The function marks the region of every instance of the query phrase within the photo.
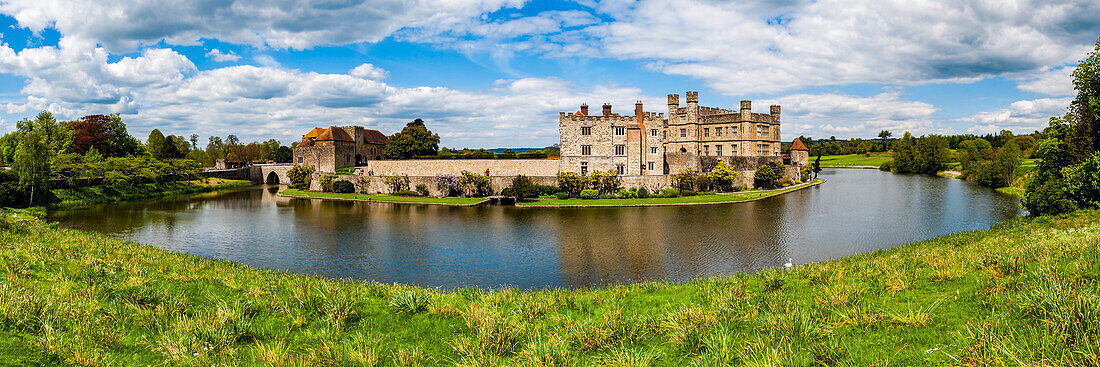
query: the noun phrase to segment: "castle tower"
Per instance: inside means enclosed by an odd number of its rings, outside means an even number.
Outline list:
[[[740,114],[742,120],[751,120],[751,101],[747,100],[742,100],[740,103]]]
[[[679,108],[679,95],[677,94],[668,94],[667,99],[668,97],[668,104],[669,112],[670,114]]]
[[[771,105],[770,108],[770,114],[772,115],[775,122],[778,123],[780,122],[780,115],[781,107],[778,105]]]

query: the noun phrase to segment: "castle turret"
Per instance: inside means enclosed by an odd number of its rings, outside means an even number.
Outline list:
[[[602,112],[604,116],[610,116],[611,114],[612,105],[609,103],[604,103],[602,107]]]
[[[747,100],[742,100],[740,103],[740,114],[742,120],[751,120],[751,101]]]
[[[778,123],[780,120],[780,115],[781,107],[778,105],[771,105],[770,108],[770,113],[773,117],[773,120]]]
[[[588,105],[586,104],[582,104],[580,107],[580,111],[582,115],[587,116],[588,114]]]
[[[673,109],[679,108],[679,95],[677,94],[668,94],[668,105],[670,113],[675,110]]]
[[[693,107],[698,105],[698,92],[696,91],[687,91],[686,94],[686,102],[689,108]]]

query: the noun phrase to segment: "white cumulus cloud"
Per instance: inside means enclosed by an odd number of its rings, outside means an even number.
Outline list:
[[[216,48],[214,48],[206,53],[206,57],[207,57],[217,62],[234,62],[239,60],[242,58],[238,55],[237,55],[231,51],[227,52],[223,52]]]

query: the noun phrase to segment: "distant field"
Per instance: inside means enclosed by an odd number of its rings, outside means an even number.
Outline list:
[[[878,153],[871,153],[869,156],[861,154],[821,156],[821,167],[877,167],[888,160],[892,159],[891,153],[876,152]],[[813,163],[816,157],[810,157],[810,162]]]

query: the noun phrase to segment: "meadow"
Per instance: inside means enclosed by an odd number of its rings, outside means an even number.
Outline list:
[[[241,180],[231,180],[216,178],[205,178],[188,181],[176,181],[156,183],[139,183],[120,185],[106,185],[50,190],[54,200],[49,205],[54,208],[73,207],[89,204],[96,204],[184,195],[252,185],[249,181]]]
[[[821,167],[832,168],[877,168],[883,163],[893,158],[890,152],[876,152],[868,155],[860,154],[822,156],[820,161]],[[810,162],[813,163],[817,157],[810,157]]]
[[[396,366],[448,365],[603,366],[842,365],[1097,365],[1100,361],[1100,211],[1082,211],[1058,217],[1020,218],[997,224],[991,230],[956,233],[873,253],[754,274],[711,277],[684,283],[638,283],[586,289],[513,290],[437,289],[321,278],[253,268],[225,261],[174,253],[93,233],[59,228],[35,218],[43,212],[3,209],[0,218],[0,363],[15,365],[265,365],[288,366],[321,365]]]

